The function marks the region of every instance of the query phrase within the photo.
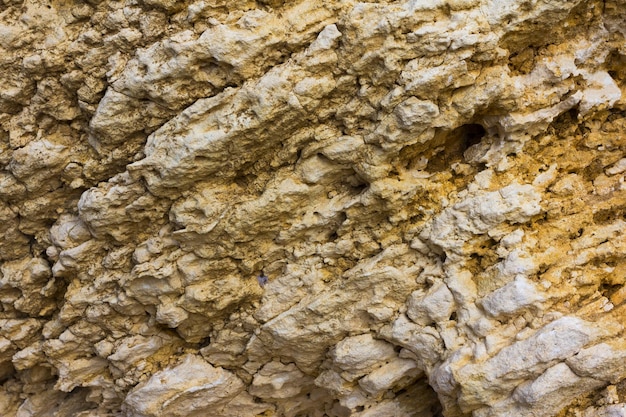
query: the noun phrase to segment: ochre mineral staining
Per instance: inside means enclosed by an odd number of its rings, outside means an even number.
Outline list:
[[[626,416],[626,184],[626,1],[494,1],[482,0],[369,2],[342,1],[0,0],[0,339],[0,414],[4,417],[381,416],[450,417],[543,416]]]

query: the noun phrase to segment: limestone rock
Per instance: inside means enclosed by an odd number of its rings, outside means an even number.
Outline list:
[[[413,382],[419,373],[416,364],[414,360],[397,358],[389,363],[375,370],[363,378],[359,380],[360,387],[370,395],[376,397],[388,390],[395,388],[403,388],[402,383]]]
[[[187,355],[180,364],[155,373],[149,380],[133,389],[126,398],[124,404],[125,413],[130,416],[196,416],[205,415],[209,412],[214,415],[230,415],[228,404],[236,398],[245,388],[243,382],[233,374],[221,368],[215,368],[202,359],[194,355]],[[247,415],[255,415],[258,411],[259,406],[251,408]]]
[[[626,218],[626,4],[624,0],[526,1],[456,0],[375,2],[335,1],[74,0],[62,1],[0,0],[0,409],[2,417],[206,416],[583,416],[625,416]]]
[[[341,369],[343,378],[349,381],[366,374],[384,362],[396,357],[393,345],[381,340],[376,340],[369,334],[356,336],[347,338],[343,340],[335,346],[331,353],[331,357],[334,365]]]

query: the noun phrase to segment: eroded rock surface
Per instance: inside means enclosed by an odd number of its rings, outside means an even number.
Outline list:
[[[375,2],[336,1],[0,0],[0,304],[0,408],[3,416],[150,417],[181,416],[626,416],[626,184],[626,3],[622,0],[489,1],[481,0]]]

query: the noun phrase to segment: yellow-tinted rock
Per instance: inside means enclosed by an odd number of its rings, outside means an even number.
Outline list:
[[[486,1],[477,0],[372,2],[143,0],[35,1],[0,0],[0,389],[0,415],[9,417],[42,416],[330,416],[582,416],[623,414],[626,290],[626,41],[624,0]]]

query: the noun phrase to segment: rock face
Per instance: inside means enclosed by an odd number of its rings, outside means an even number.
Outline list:
[[[327,416],[626,416],[626,18],[625,0],[485,0],[362,2],[347,1],[0,0],[0,297],[0,411],[6,417]]]

